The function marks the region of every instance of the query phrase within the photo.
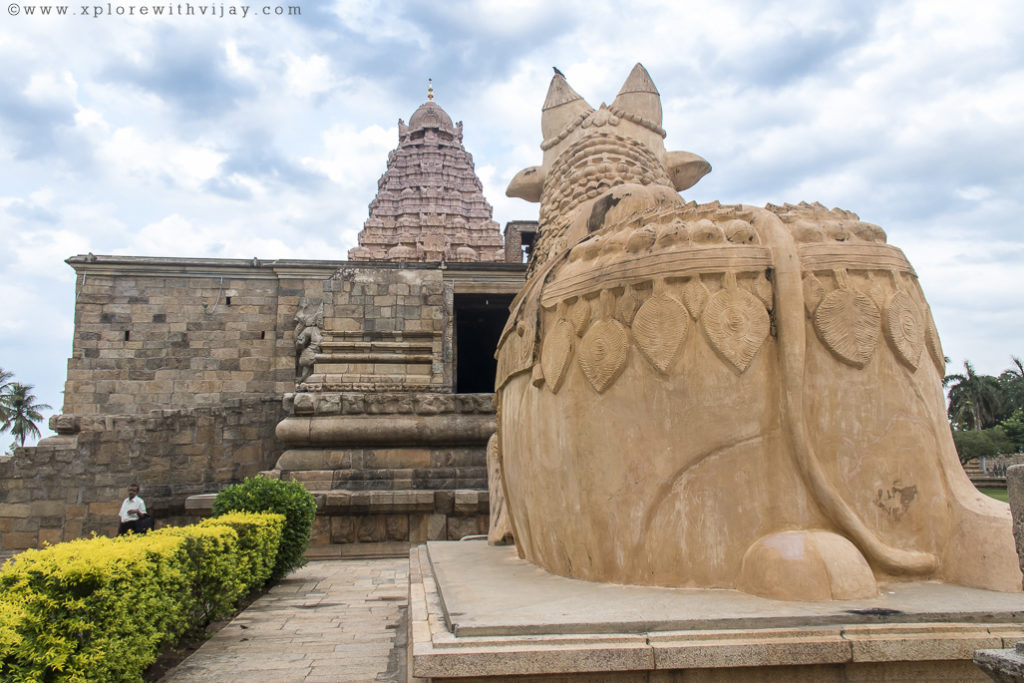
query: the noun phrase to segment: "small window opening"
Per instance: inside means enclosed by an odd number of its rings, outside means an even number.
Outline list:
[[[260,339],[263,340],[266,338],[266,333],[265,331],[261,331],[260,334]]]
[[[130,341],[130,331],[125,329],[124,334],[124,341]]]
[[[231,296],[227,296],[226,299],[226,304],[227,306],[231,306]]]

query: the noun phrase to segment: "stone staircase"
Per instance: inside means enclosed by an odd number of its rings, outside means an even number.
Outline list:
[[[999,488],[1006,488],[1006,468],[1019,464],[1024,464],[1024,453],[974,459],[963,465],[965,471],[972,482],[978,487]]]

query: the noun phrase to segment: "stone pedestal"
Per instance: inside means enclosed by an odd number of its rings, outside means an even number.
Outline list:
[[[1024,634],[1024,596],[928,582],[882,584],[879,596],[865,599],[812,602],[785,602],[761,598],[733,590],[665,588],[594,583],[556,576],[518,558],[513,547],[491,547],[480,541],[428,543],[411,551],[409,659],[410,681],[559,681],[808,680],[987,680],[971,660],[974,650],[1012,647]]]
[[[975,663],[988,674],[991,679],[1000,682],[1024,681],[1024,642],[1017,642],[1012,649],[981,650],[975,653],[974,658]],[[1013,530],[1018,556],[1024,559],[1024,465],[1014,465],[1007,469],[1006,476],[1010,505],[1013,518]]]
[[[317,512],[310,547],[321,553],[329,546],[356,544],[383,554],[395,554],[389,549],[398,546],[398,554],[405,554],[410,544],[436,540],[457,540],[465,536],[487,534],[489,511],[485,446],[495,427],[491,394],[451,394],[424,392],[365,392],[296,393],[290,402],[293,407],[277,428],[278,439],[287,447],[268,476],[302,482],[317,500]]]

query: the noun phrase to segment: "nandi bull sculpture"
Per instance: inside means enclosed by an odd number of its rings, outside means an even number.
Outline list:
[[[845,211],[814,205],[753,207],[687,203],[678,195],[711,170],[697,155],[664,150],[660,95],[639,63],[611,105],[593,109],[556,72],[542,110],[543,165],[520,172],[508,187],[508,194],[541,203],[539,233],[525,287],[514,303],[497,352],[498,431],[489,450],[497,474],[491,540],[511,532],[521,556],[559,575],[606,582],[737,589],[774,598],[812,600],[875,596],[878,580],[929,579],[1006,591],[1022,588],[1008,507],[977,492],[960,467],[951,438],[941,387],[944,359],[931,315],[911,265],[880,229]]]

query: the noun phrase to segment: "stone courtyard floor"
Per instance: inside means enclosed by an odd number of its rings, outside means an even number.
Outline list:
[[[161,683],[276,682],[404,682],[405,614],[407,607],[408,559],[403,558],[315,561],[293,573],[253,603],[161,679]]]

